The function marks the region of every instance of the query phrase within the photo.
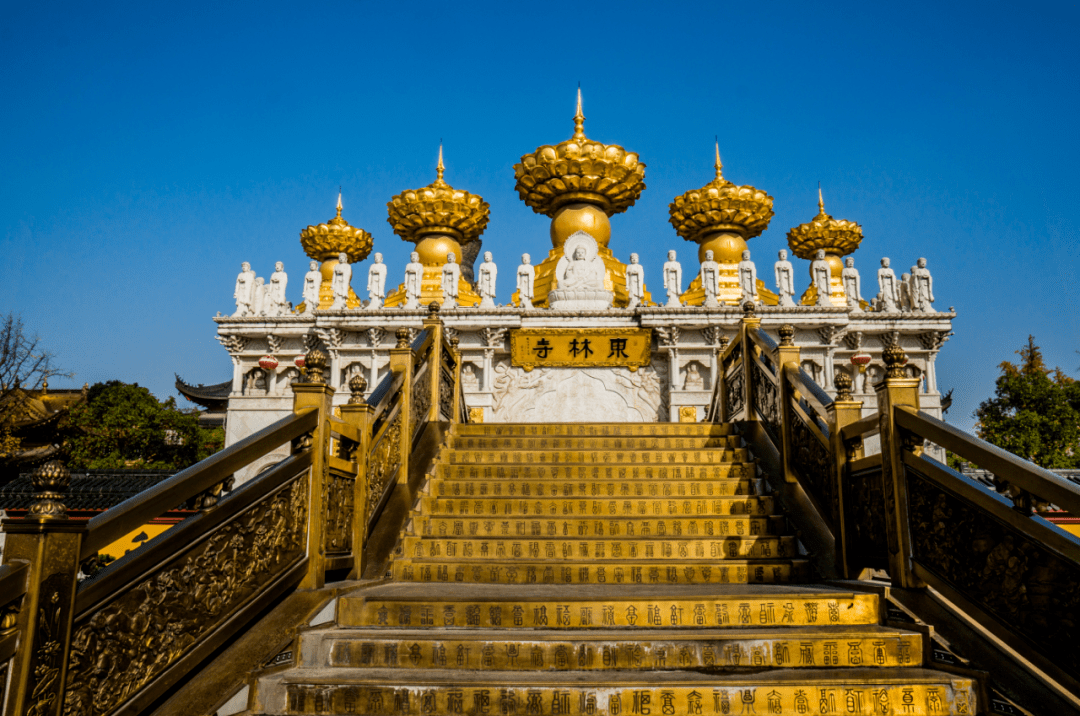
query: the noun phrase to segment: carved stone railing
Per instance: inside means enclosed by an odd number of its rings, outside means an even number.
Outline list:
[[[68,519],[62,499],[71,475],[60,463],[48,463],[33,474],[36,501],[23,520],[5,520],[6,546],[0,575],[0,712],[6,716],[44,715],[97,716],[144,711],[290,590],[322,588],[329,572],[356,579],[363,574],[367,539],[395,482],[405,473],[419,430],[432,421],[456,422],[461,414],[460,359],[453,341],[445,341],[436,306],[413,341],[402,328],[391,361],[391,371],[365,401],[366,380],[358,375],[350,380],[351,399],[334,414],[334,389],[323,380],[327,357],[315,349],[305,356],[306,383],[294,383],[294,413],[84,523]],[[196,513],[79,583],[79,565],[95,558],[101,549],[181,504],[196,505]],[[290,455],[230,493],[232,474],[263,459],[283,445],[291,445]]]

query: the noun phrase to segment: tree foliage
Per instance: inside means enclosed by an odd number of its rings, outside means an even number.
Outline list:
[[[71,373],[65,373],[56,365],[54,355],[42,347],[39,336],[29,333],[20,316],[13,312],[0,316],[0,459],[8,457],[20,448],[19,440],[11,434],[10,425],[22,415],[33,391],[39,390],[51,377],[70,377]]]
[[[137,467],[148,469],[182,469],[203,459],[221,448],[224,436],[221,428],[208,429],[199,426],[197,412],[178,409],[172,397],[160,402],[146,388],[117,381],[96,384],[89,389],[86,401],[72,408],[70,415],[70,436],[63,446],[71,469],[117,469]]]
[[[1006,361],[1000,364],[1001,374],[996,383],[995,397],[981,403],[975,412],[977,434],[985,440],[1045,468],[1080,468],[1080,383],[1066,375],[1060,368],[1048,369],[1033,337],[1029,336],[1027,344],[1018,351],[1021,361],[1017,364]]]

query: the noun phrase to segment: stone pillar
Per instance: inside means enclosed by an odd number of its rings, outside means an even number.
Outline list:
[[[495,348],[486,348],[484,351],[483,376],[482,391],[490,393],[493,389],[493,380],[494,360]]]

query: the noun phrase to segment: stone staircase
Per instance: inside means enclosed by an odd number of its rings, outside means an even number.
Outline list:
[[[976,714],[974,680],[926,668],[928,644],[924,633],[887,626],[880,594],[808,584],[808,563],[765,487],[754,459],[731,425],[657,423],[653,424],[460,425],[454,428],[406,525],[387,582],[359,588],[337,599],[335,622],[301,633],[295,666],[263,672],[256,685],[253,714],[468,714],[472,716],[665,716],[707,714]]]

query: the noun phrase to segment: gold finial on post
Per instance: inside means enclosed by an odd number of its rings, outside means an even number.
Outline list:
[[[576,139],[584,139],[585,137],[583,126],[584,127],[585,116],[583,115],[582,102],[582,94],[579,82],[577,93],[577,99],[576,112],[574,116],[575,130],[573,137]]]
[[[51,460],[37,467],[31,474],[31,482],[35,492],[34,497],[35,501],[29,509],[29,517],[39,519],[67,519],[66,507],[61,501],[70,484],[70,472],[66,466],[58,460]]]
[[[404,349],[409,348],[409,329],[402,327],[395,330],[396,344],[396,349]]]
[[[325,383],[324,373],[327,363],[326,355],[317,348],[310,351],[305,357],[305,362],[304,367],[307,374],[309,383]]]
[[[365,402],[364,394],[367,387],[367,382],[362,374],[358,373],[349,380],[349,387],[351,396],[347,404],[354,405],[361,404]]]
[[[899,343],[894,341],[883,350],[882,355],[883,361],[886,366],[886,378],[905,378],[907,377],[904,371],[904,366],[908,361],[905,351],[899,346]]]
[[[790,324],[783,324],[778,328],[778,333],[781,339],[779,345],[783,347],[791,347],[795,345],[794,342],[795,328]]]

